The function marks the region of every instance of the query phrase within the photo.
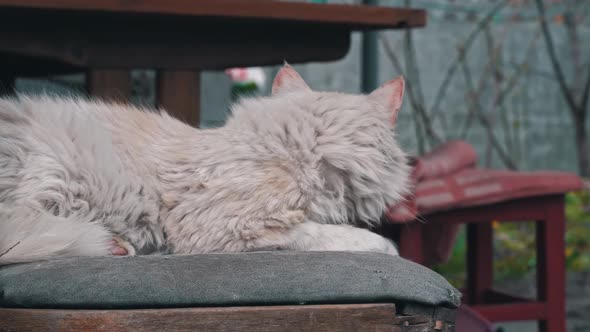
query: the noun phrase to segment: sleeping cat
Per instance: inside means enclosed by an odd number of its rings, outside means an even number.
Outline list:
[[[0,264],[38,260],[67,256],[122,255],[145,254],[164,251],[181,254],[215,252],[231,252],[276,249],[284,250],[371,251],[397,255],[394,244],[381,236],[353,225],[357,222],[373,225],[379,221],[385,206],[400,201],[407,192],[409,168],[392,132],[402,102],[404,83],[401,77],[387,83],[367,96],[312,91],[293,68],[286,64],[275,77],[271,97],[246,99],[235,105],[225,126],[214,129],[195,129],[162,112],[147,111],[130,106],[93,101],[44,97],[0,98]]]

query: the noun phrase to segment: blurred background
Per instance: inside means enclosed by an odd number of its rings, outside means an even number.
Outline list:
[[[557,169],[577,172],[589,176],[589,165],[582,171],[578,159],[579,145],[576,139],[572,108],[582,109],[588,127],[587,107],[579,107],[588,81],[590,66],[590,2],[582,0],[545,0],[545,16],[554,42],[549,53],[544,39],[535,0],[453,0],[437,1],[409,0],[370,1],[381,6],[425,8],[428,13],[427,27],[405,31],[397,30],[378,33],[374,53],[376,77],[368,77],[380,83],[402,74],[407,78],[409,89],[397,130],[400,141],[408,152],[420,153],[445,140],[462,137],[476,146],[482,162],[491,166],[525,169]],[[357,93],[362,91],[363,83],[363,33],[354,33],[351,50],[345,58],[337,62],[304,64],[294,66],[314,89]],[[231,100],[232,82],[224,72],[202,72],[201,127],[222,126]],[[17,87],[18,92],[37,92],[42,91],[75,93],[84,91],[83,77],[79,75],[42,80],[18,79]],[[150,105],[154,103],[154,72],[149,70],[135,70],[132,101]],[[572,97],[574,106],[569,104],[552,66],[550,53],[558,60],[568,93]],[[266,94],[271,90],[269,84],[279,67],[262,67],[267,79],[255,93]],[[359,1],[331,0],[327,3],[363,3]]]

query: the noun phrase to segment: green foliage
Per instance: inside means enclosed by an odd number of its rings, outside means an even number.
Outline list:
[[[571,193],[566,196],[566,217],[568,222],[566,236],[566,263],[569,270],[578,271],[590,271],[590,191]]]
[[[466,273],[465,271],[466,267],[465,263],[466,253],[466,240],[464,228],[462,226],[460,233],[459,233],[451,255],[448,262],[434,267],[433,269],[440,274],[446,277],[451,284],[457,288],[461,288],[465,284],[466,278]]]
[[[231,100],[235,102],[239,99],[245,97],[251,97],[256,95],[259,93],[259,89],[256,83],[252,82],[237,82],[232,85],[230,93]]]
[[[533,222],[523,222],[515,223],[494,221],[492,225],[494,230],[494,262],[495,280],[501,280],[521,277],[536,267],[535,240],[535,228]],[[590,192],[586,191],[567,193],[566,198],[566,217],[567,223],[565,252],[567,269],[571,271],[590,271]],[[438,272],[447,277],[452,284],[457,287],[463,287],[466,276],[465,271],[466,243],[464,230],[461,230],[449,261],[434,268]],[[554,250],[561,250],[559,247]]]

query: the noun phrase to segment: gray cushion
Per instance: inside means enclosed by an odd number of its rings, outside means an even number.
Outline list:
[[[0,307],[105,309],[110,308],[151,308],[217,306],[357,303],[390,302],[409,302],[454,308],[460,304],[460,293],[438,274],[424,267],[401,258],[372,253],[274,251],[227,254],[70,258],[0,267]]]

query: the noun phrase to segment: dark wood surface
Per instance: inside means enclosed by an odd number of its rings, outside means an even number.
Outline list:
[[[127,102],[131,94],[131,90],[132,86],[131,81],[131,72],[127,70],[92,69],[87,71],[86,76],[86,88],[89,94],[95,97],[114,101]]]
[[[200,108],[200,71],[169,71],[158,71],[156,82],[157,105],[162,107],[168,111],[168,113],[183,121],[195,127],[199,127],[200,115],[198,111]]]
[[[365,331],[420,332],[433,331],[436,323],[426,316],[417,315],[396,317],[395,304],[349,304],[347,305],[311,305],[289,306],[198,308],[174,309],[118,310],[58,310],[36,309],[0,309],[0,331],[75,331],[86,330],[115,332],[132,330],[143,331],[310,331]],[[452,324],[438,324],[452,332]]]
[[[292,63],[311,61],[326,61],[339,59],[349,51],[351,31],[369,29],[391,29],[405,27],[419,27],[425,25],[426,16],[423,10],[371,7],[352,5],[324,5],[263,0],[138,0],[131,1],[113,0],[78,1],[74,0],[0,0],[0,63],[11,64],[9,69],[19,75],[39,75],[78,71],[82,68],[97,68],[122,69],[145,68],[188,70],[193,69],[221,69],[229,67],[279,64],[286,60]]]
[[[159,69],[163,74],[158,81],[159,102],[170,112],[193,125],[199,125],[199,98],[192,93],[198,86],[198,81],[187,73],[208,69],[223,69],[236,66],[254,66],[315,61],[330,61],[342,58],[349,50],[351,32],[357,30],[392,29],[407,27],[420,27],[426,25],[426,15],[424,10],[345,5],[300,3],[263,0],[0,0],[0,71],[4,77],[42,77],[90,70],[88,89],[92,95],[117,100],[124,100],[129,96],[130,81],[122,76],[124,71],[139,68]],[[4,84],[0,94],[11,93],[10,85]]]
[[[131,1],[114,0],[0,0],[0,8],[23,8],[39,10],[61,10],[83,12],[107,12],[117,14],[125,13],[165,15],[169,16],[178,15],[196,17],[241,18],[274,21],[286,21],[304,23],[313,23],[341,25],[354,30],[369,29],[399,28],[403,26],[414,27],[424,26],[426,21],[425,12],[421,10],[396,8],[372,7],[355,5],[333,4],[326,5],[320,4],[289,2],[265,0],[138,0]]]

